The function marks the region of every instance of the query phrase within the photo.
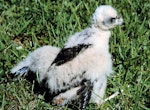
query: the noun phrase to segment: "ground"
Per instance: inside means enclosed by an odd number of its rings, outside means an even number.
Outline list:
[[[22,79],[18,81],[12,81],[8,76],[11,68],[17,64],[20,60],[24,59],[27,54],[35,49],[44,45],[51,45],[55,46],[62,47],[68,36],[89,26],[92,15],[98,5],[107,4],[111,5],[117,9],[124,19],[126,26],[118,27],[112,30],[113,31],[112,36],[110,40],[110,51],[113,56],[113,60],[114,74],[109,78],[106,93],[105,98],[111,95],[117,91],[124,91],[114,98],[104,103],[100,108],[102,110],[115,110],[119,109],[124,110],[146,110],[150,109],[150,64],[150,13],[149,11],[150,7],[150,3],[146,0],[138,0],[134,1],[128,0],[125,1],[121,0],[100,0],[102,1],[92,0],[87,1],[85,0],[78,0],[71,2],[68,0],[57,1],[37,0],[33,1],[27,0],[22,0],[21,2],[17,0],[13,0],[7,1],[1,0],[0,3],[0,71],[0,103],[1,107],[0,110],[34,110],[32,109],[41,110],[54,110],[60,107],[57,107],[45,102],[42,95],[38,95],[33,93],[33,85]],[[86,109],[89,110],[98,109],[97,105],[91,104]],[[63,109],[67,110],[69,109],[67,106]]]

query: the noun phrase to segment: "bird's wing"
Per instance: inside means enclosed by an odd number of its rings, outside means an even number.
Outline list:
[[[55,64],[57,66],[61,65],[69,61],[70,61],[78,55],[81,51],[82,50],[86,49],[90,46],[92,45],[90,44],[77,44],[79,45],[68,48],[62,48],[60,52],[58,54],[54,60],[51,65]]]
[[[77,91],[77,95],[79,95],[78,101],[80,110],[85,110],[87,105],[88,105],[90,100],[93,88],[93,82],[92,84],[90,80],[83,80],[81,86],[81,88]]]

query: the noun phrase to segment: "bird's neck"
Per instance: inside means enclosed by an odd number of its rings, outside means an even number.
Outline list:
[[[99,28],[93,27],[91,28],[94,30],[95,34],[93,37],[95,38],[93,38],[94,40],[93,41],[95,42],[93,42],[95,46],[102,49],[107,50],[109,49],[109,39],[111,35],[111,31],[109,30],[105,31],[107,30],[103,30]]]

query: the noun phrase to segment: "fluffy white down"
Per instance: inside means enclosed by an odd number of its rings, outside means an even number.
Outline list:
[[[51,92],[56,92],[59,90],[65,89],[76,84],[82,80],[83,79],[78,78],[74,81],[76,82],[70,82],[70,79],[76,76],[81,76],[84,71],[86,71],[86,73],[83,77],[87,79],[90,79],[92,82],[97,79],[101,78],[102,75],[109,76],[112,71],[112,65],[111,56],[108,50],[108,45],[110,34],[110,32],[109,31],[105,32],[106,31],[97,30],[97,29],[93,27],[88,29],[93,31],[93,33],[90,37],[83,41],[86,42],[94,45],[92,46],[94,47],[86,49],[82,54],[80,54],[71,61],[59,66],[54,66],[50,67],[50,71],[48,71],[47,76],[50,79],[48,80],[49,88],[53,91]],[[78,34],[77,32],[75,35],[71,36],[71,37],[65,45],[68,47],[71,45],[73,45],[73,42],[75,43],[79,40],[82,44],[82,40],[76,38]],[[63,86],[63,82],[70,85]],[[80,33],[84,33],[85,30],[84,30]],[[72,36],[75,40],[73,41]]]
[[[112,7],[108,5],[103,5],[98,7],[93,15],[92,22],[91,26],[80,32],[78,32],[73,35],[69,37],[68,41],[64,44],[64,48],[71,48],[79,44],[92,44],[92,46],[79,53],[76,57],[69,61],[61,65],[57,66],[54,64],[50,66],[53,61],[57,55],[60,51],[60,49],[56,47],[49,46],[45,46],[38,49],[33,52],[27,56],[27,58],[21,62],[15,67],[11,70],[11,73],[14,73],[24,66],[28,66],[31,71],[35,72],[39,71],[38,72],[40,76],[40,81],[42,81],[46,76],[47,78],[48,86],[52,93],[54,92],[56,93],[64,89],[70,89],[64,93],[62,93],[54,98],[53,102],[57,104],[57,100],[63,98],[64,100],[61,105],[65,104],[70,100],[74,99],[76,95],[77,90],[81,87],[79,86],[75,88],[73,87],[76,85],[80,82],[85,78],[91,80],[92,83],[93,81],[93,90],[90,102],[93,102],[98,104],[99,106],[102,102],[102,99],[104,95],[107,81],[107,77],[112,73],[113,73],[112,66],[112,62],[111,55],[109,52],[109,39],[111,35],[110,29],[114,27],[123,23],[123,19],[122,18],[118,16],[117,11]],[[114,18],[113,22],[111,22],[111,18]],[[75,79],[73,80],[70,79]]]
[[[59,53],[60,49],[56,47],[52,46],[45,46],[41,47],[35,50],[31,53],[22,61],[13,68],[12,67],[11,73],[14,73],[23,67],[29,67],[30,70],[36,73],[37,72],[38,72],[40,76],[40,80],[42,80],[48,69],[48,68],[51,64],[58,53]]]

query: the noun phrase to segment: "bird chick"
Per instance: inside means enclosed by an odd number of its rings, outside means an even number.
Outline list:
[[[11,70],[11,76],[16,77],[27,76],[29,71],[33,71],[30,75],[38,73],[39,79],[39,83],[48,90],[48,94],[53,94],[54,97],[48,97],[54,103],[61,106],[67,104],[69,101],[76,100],[82,96],[82,101],[79,101],[84,103],[80,105],[86,106],[88,102],[95,103],[99,105],[103,102],[103,98],[105,91],[107,81],[107,77],[113,72],[112,67],[112,62],[111,55],[109,51],[109,39],[111,35],[110,29],[120,25],[124,24],[122,17],[118,15],[116,10],[110,5],[100,5],[94,13],[91,21],[91,25],[87,28],[70,36],[66,43],[64,45],[62,49],[55,47],[49,46],[45,46],[38,49],[28,55],[26,59],[21,62]],[[85,85],[90,84],[90,88]],[[80,95],[79,91],[83,90]],[[85,80],[85,84],[81,83]],[[84,106],[80,108],[85,108]]]

